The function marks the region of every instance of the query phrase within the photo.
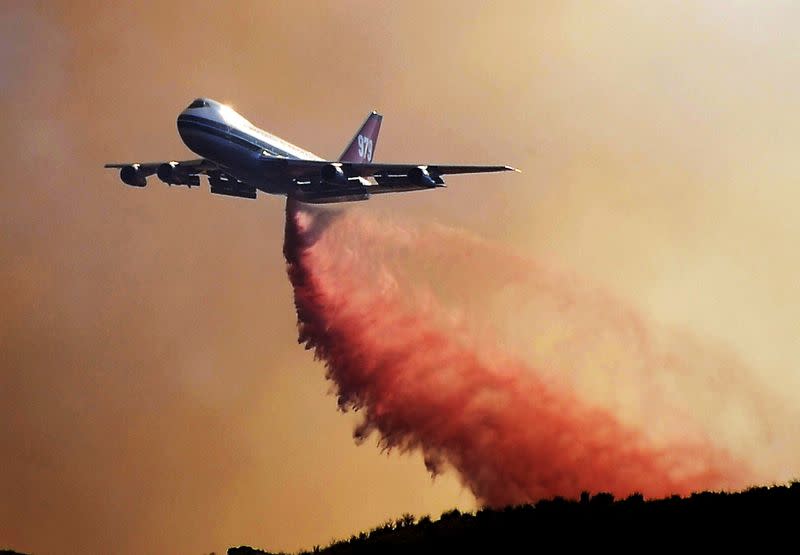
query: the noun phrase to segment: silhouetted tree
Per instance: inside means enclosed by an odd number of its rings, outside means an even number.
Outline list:
[[[408,513],[404,513],[400,518],[395,521],[395,529],[405,528],[414,524],[416,519],[412,514]]]

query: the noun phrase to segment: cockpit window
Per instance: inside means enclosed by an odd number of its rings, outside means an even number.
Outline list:
[[[188,107],[188,109],[207,107],[208,105],[206,101],[202,99],[195,99]]]

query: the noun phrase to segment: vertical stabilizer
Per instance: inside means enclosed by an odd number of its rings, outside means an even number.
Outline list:
[[[382,120],[382,116],[373,110],[368,116],[338,160],[344,162],[367,163],[372,163]]]

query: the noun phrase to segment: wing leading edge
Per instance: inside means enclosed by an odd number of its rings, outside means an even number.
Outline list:
[[[485,166],[477,165],[420,164],[374,163],[364,163],[340,161],[276,159],[276,160],[263,160],[266,165],[273,163],[286,167],[293,176],[298,178],[305,177],[311,179],[319,176],[324,168],[329,166],[340,167],[347,177],[403,176],[412,173],[416,169],[423,169],[438,175],[482,173],[510,171],[519,172],[519,170],[510,166],[502,165]]]
[[[137,163],[109,163],[104,165],[104,168],[121,169],[130,166],[137,166],[141,171],[151,175],[156,174],[160,165],[167,164],[177,165],[187,170],[194,171],[198,174],[203,174],[210,170],[217,168],[216,164],[203,158],[183,161],[155,162]]]
[[[491,166],[428,164],[419,165],[409,164],[356,163],[344,162],[292,160],[282,161],[287,171],[298,184],[298,188],[295,197],[305,202],[320,203],[366,200],[373,194],[390,193],[423,190],[445,186],[443,175],[512,171],[519,172],[516,168],[508,166]]]

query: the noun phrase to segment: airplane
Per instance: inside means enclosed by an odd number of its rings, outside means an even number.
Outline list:
[[[134,187],[145,187],[148,177],[154,174],[168,185],[200,186],[200,175],[207,175],[211,193],[236,197],[255,199],[258,191],[286,196],[307,203],[319,204],[368,200],[372,194],[434,189],[445,186],[443,175],[509,171],[520,171],[508,166],[374,163],[373,159],[383,116],[373,110],[337,160],[326,160],[257,127],[229,106],[208,98],[196,98],[177,118],[178,132],[186,146],[202,158],[180,161],[112,163],[103,167],[119,169],[121,182]]]

